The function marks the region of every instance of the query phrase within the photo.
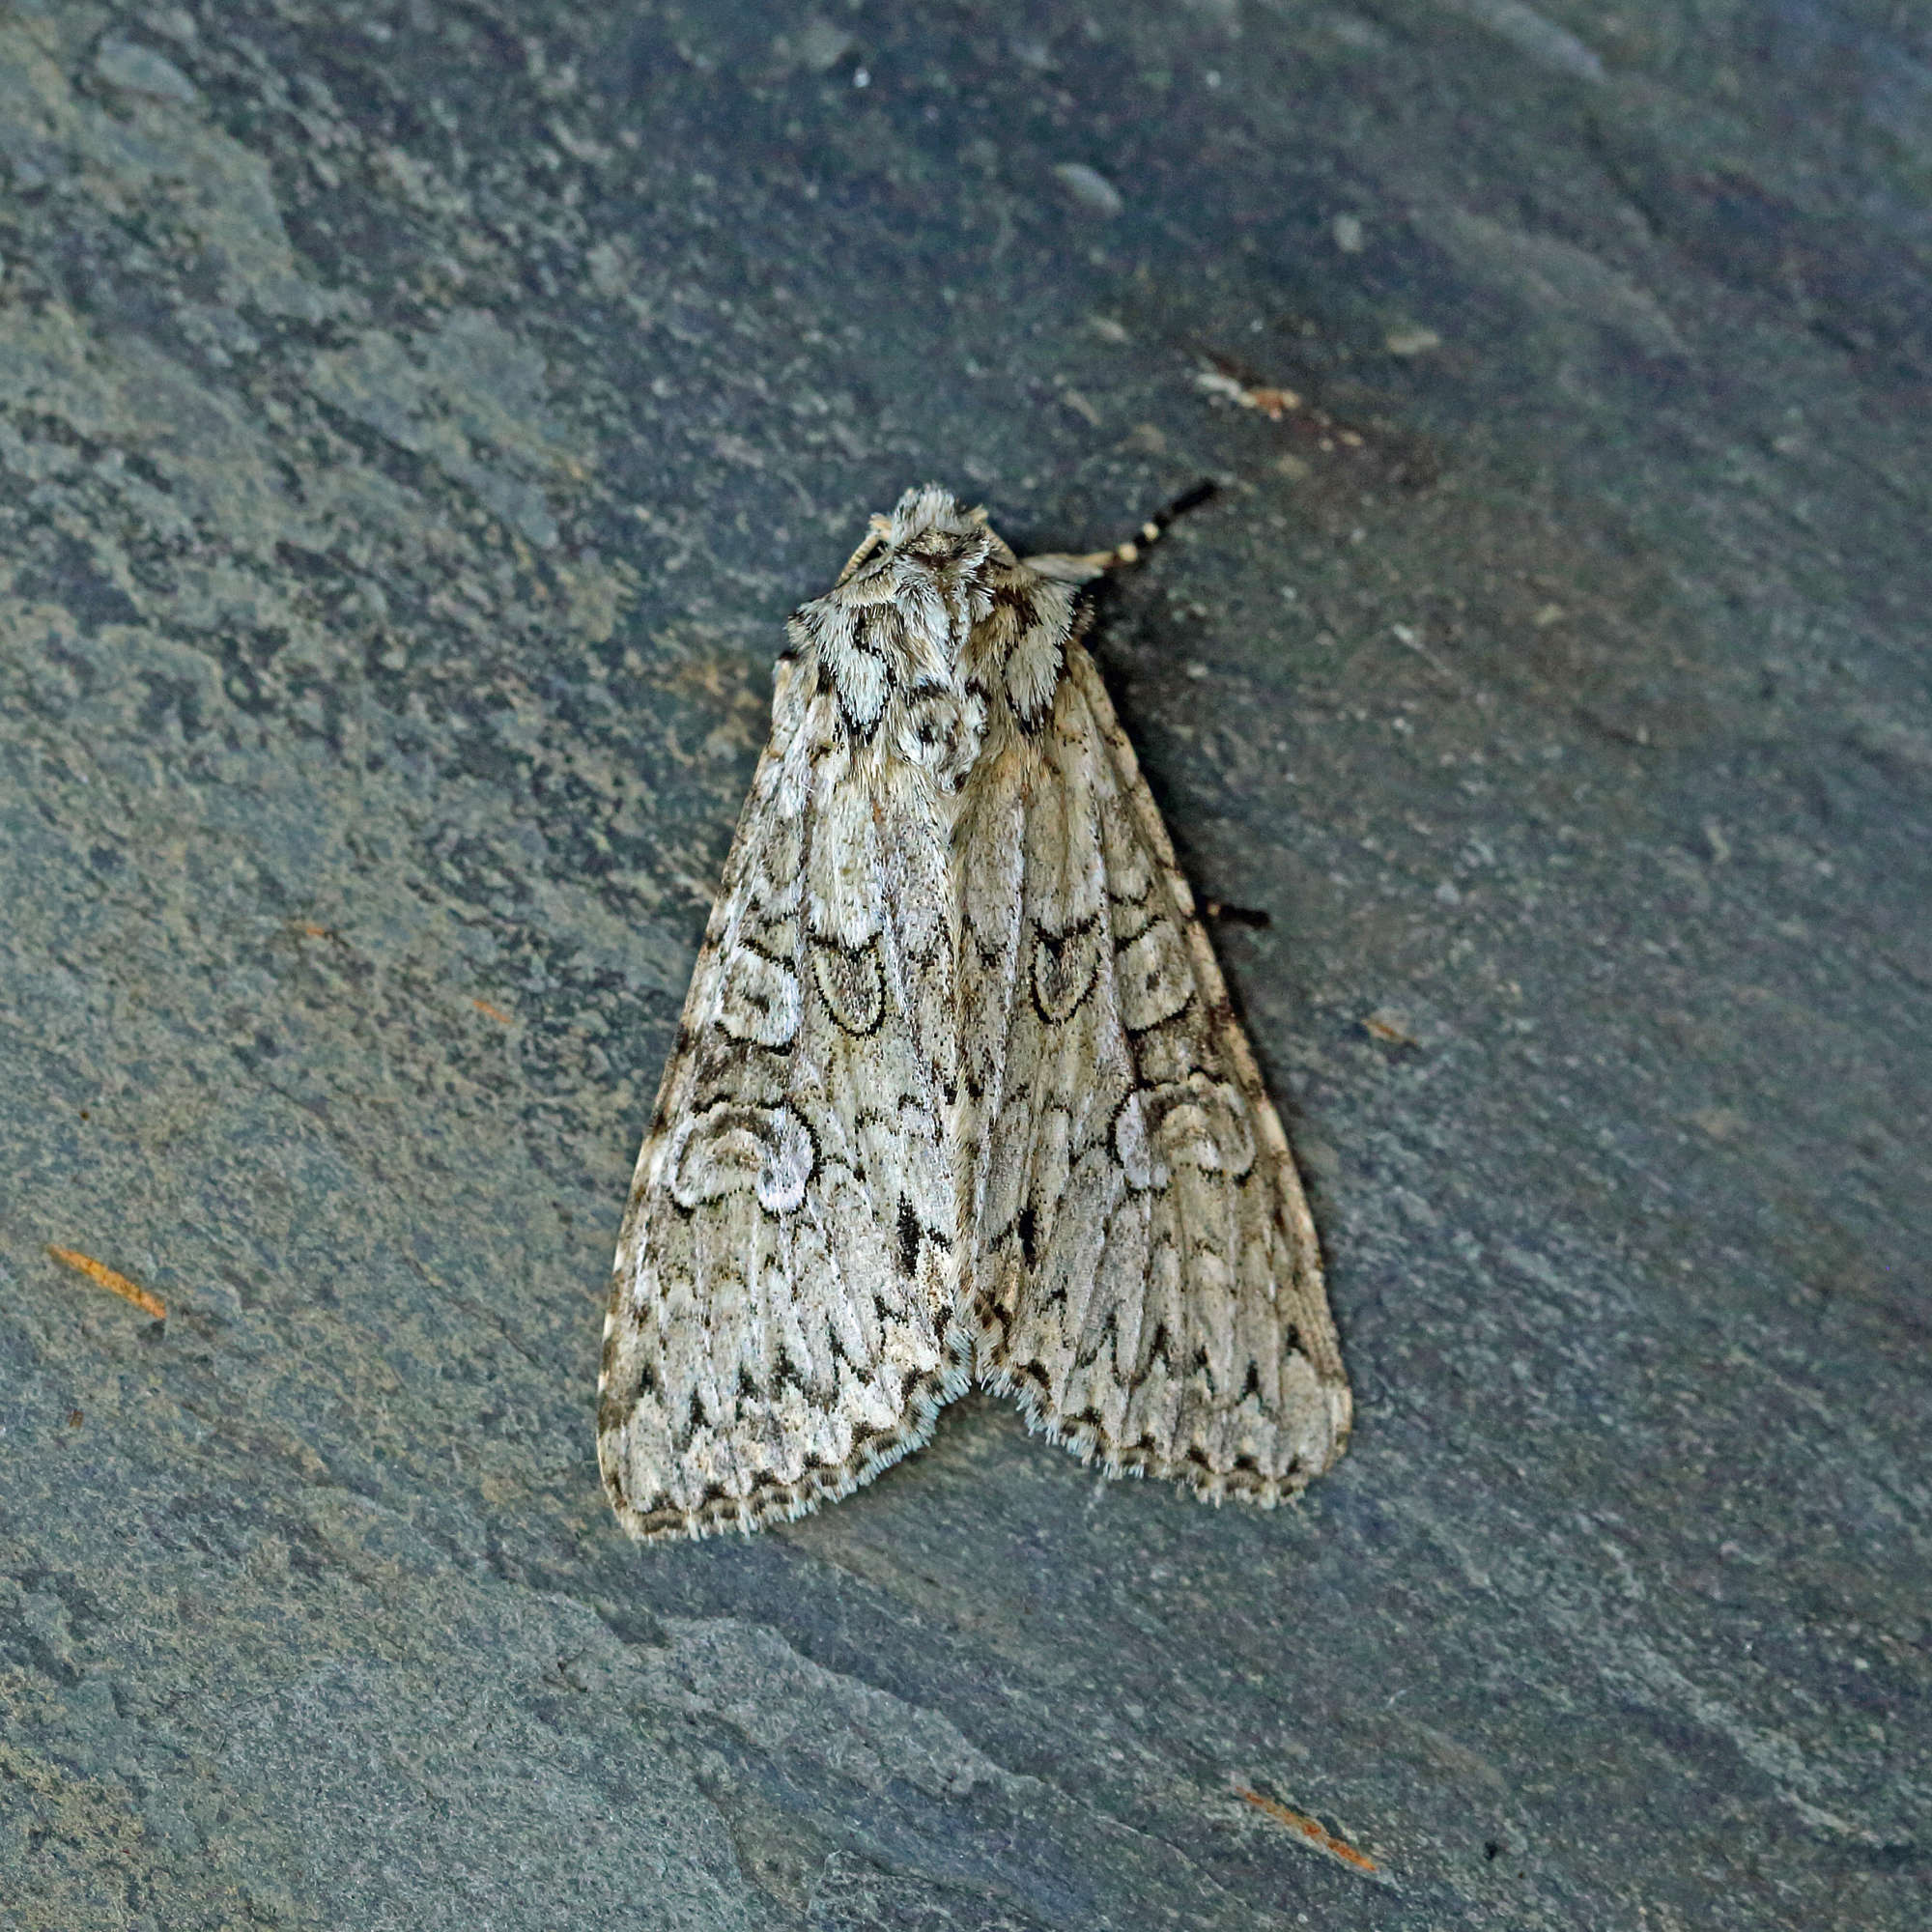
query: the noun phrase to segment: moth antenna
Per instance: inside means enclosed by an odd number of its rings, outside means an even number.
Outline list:
[[[1219,486],[1211,479],[1202,479],[1142,524],[1132,537],[1105,551],[1075,554],[1059,554],[1029,558],[1028,563],[1041,574],[1071,582],[1086,582],[1106,572],[1137,563],[1145,553],[1176,520],[1205,503],[1218,494]]]

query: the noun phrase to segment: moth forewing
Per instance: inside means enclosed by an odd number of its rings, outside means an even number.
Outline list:
[[[931,701],[905,682],[957,657],[949,636],[912,636],[914,619],[953,623],[945,601],[882,598],[861,563],[850,582],[801,612],[775,700],[774,731],[732,846],[620,1237],[606,1330],[599,1463],[624,1526],[641,1537],[757,1526],[844,1492],[924,1438],[938,1406],[965,1383],[970,1337],[960,1313],[961,1227],[949,1111],[957,1080],[949,826],[934,755],[906,757],[894,745],[908,703]]]
[[[1179,1477],[1205,1495],[1276,1503],[1331,1463],[1346,1442],[1349,1398],[1321,1281],[1319,1251],[1295,1172],[1161,823],[1088,652],[1070,635],[1059,640],[1063,668],[1048,726],[1031,736],[1035,787],[1019,843],[1020,905],[1014,961],[998,995],[963,1014],[964,1031],[1004,1037],[999,1108],[987,1116],[975,1236],[978,1378],[1017,1395],[1031,1422],[1109,1468]],[[965,875],[1006,876],[1015,867],[972,855]]]

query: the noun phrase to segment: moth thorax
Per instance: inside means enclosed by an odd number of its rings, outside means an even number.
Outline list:
[[[902,697],[897,750],[909,762],[930,770],[942,794],[957,793],[978,759],[985,732],[987,703],[979,693],[952,682],[934,683],[910,689]]]

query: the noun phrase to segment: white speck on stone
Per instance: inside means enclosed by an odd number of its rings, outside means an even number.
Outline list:
[[[812,74],[829,72],[854,46],[854,38],[850,33],[821,17],[813,16],[790,40],[788,51],[797,65]]]
[[[1360,254],[1367,245],[1362,222],[1353,214],[1340,213],[1335,216],[1331,225],[1331,231],[1336,247],[1345,254]]]
[[[103,81],[123,91],[185,103],[198,99],[198,92],[185,74],[162,55],[144,45],[119,39],[105,39],[100,43],[96,55],[96,71]]]
[[[1445,11],[1463,15],[1509,43],[1526,57],[1546,70],[1601,85],[1605,78],[1602,59],[1580,40],[1520,0],[1436,0]]]
[[[1441,346],[1441,338],[1437,332],[1426,327],[1412,327],[1391,329],[1385,334],[1384,343],[1389,354],[1402,358],[1413,358],[1430,353]]]
[[[1123,199],[1114,185],[1096,170],[1083,163],[1070,162],[1057,165],[1051,172],[1069,200],[1084,213],[1111,220],[1123,211]]]
[[[154,31],[182,43],[193,43],[198,38],[198,28],[192,16],[185,8],[177,6],[161,6],[149,9],[142,16],[143,24]]]

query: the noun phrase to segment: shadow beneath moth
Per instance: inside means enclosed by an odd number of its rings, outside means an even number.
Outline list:
[[[1139,551],[1018,558],[977,510],[927,485],[878,518],[830,591],[795,611],[777,668],[772,729],[737,830],[638,1167],[616,1255],[599,1382],[599,1465],[618,1520],[640,1539],[756,1527],[843,1495],[926,1439],[939,1408],[974,1382],[1017,1398],[1030,1424],[1113,1473],[1174,1476],[1207,1499],[1276,1504],[1335,1463],[1350,1434],[1350,1397],[1323,1288],[1317,1237],[1291,1154],[1156,810],[1086,648],[1079,587]]]

